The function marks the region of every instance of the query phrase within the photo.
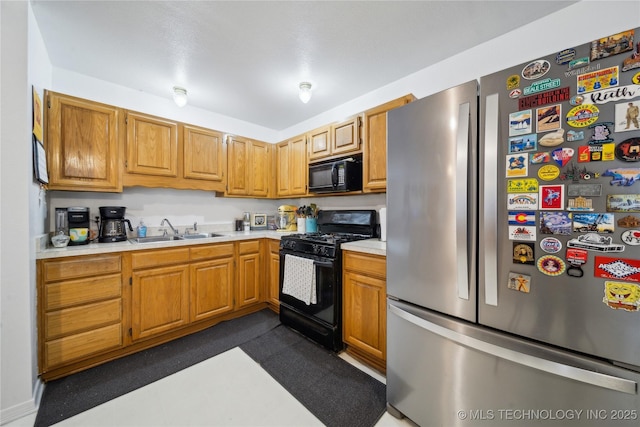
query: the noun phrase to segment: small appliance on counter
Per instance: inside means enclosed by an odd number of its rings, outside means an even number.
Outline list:
[[[69,246],[89,244],[90,240],[90,211],[88,207],[66,207],[67,215],[67,223],[70,239]],[[56,211],[57,213],[61,211],[59,207]],[[55,221],[59,221],[57,217]]]
[[[106,206],[99,208],[100,212],[100,221],[98,241],[101,243],[118,242],[127,240],[127,236],[125,226],[127,224],[130,231],[134,231],[129,220],[124,218],[126,207],[120,207]]]
[[[277,231],[297,231],[296,216],[296,211],[297,207],[292,205],[282,205],[278,207],[278,214],[276,218]]]

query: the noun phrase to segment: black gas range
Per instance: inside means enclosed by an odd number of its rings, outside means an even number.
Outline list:
[[[378,237],[377,215],[375,210],[323,210],[318,213],[318,233],[286,235],[281,238],[280,249],[280,317],[281,322],[333,351],[343,350],[342,335],[342,264],[341,243]]]

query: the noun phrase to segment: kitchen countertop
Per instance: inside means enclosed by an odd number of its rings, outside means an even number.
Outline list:
[[[188,246],[254,239],[267,238],[278,240],[284,235],[293,234],[290,232],[282,232],[267,230],[263,231],[238,232],[234,231],[221,231],[216,233],[222,234],[222,236],[187,240],[177,240],[161,242],[147,243],[133,243],[129,241],[106,243],[91,243],[87,245],[69,246],[62,248],[47,247],[36,252],[36,259],[45,259],[69,257],[87,255],[96,255],[106,253],[133,251],[164,248],[170,248],[184,246]]]
[[[386,256],[386,241],[381,241],[377,238],[374,239],[361,240],[342,244],[341,247],[343,250],[347,250],[351,251],[377,255]]]

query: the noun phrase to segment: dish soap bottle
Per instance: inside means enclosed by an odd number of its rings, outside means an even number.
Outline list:
[[[142,219],[140,219],[140,221],[137,227],[137,236],[140,237],[146,237],[147,229],[147,228]]]

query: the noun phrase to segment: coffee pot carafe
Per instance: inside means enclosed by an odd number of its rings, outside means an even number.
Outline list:
[[[128,240],[127,239],[125,224],[127,224],[130,231],[134,231],[129,220],[124,218],[126,207],[113,207],[107,206],[105,207],[100,207],[100,224],[98,241],[101,243],[116,242]]]

